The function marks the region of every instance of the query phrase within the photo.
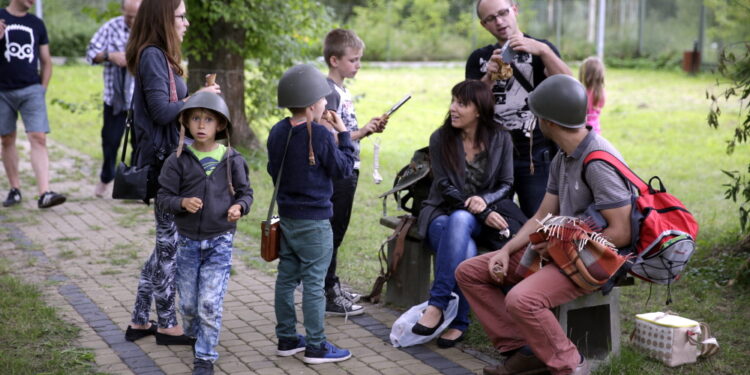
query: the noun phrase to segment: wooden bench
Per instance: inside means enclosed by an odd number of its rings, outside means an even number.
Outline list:
[[[578,298],[554,309],[562,328],[584,356],[595,361],[606,360],[611,354],[619,355],[621,334],[619,297],[621,287],[634,285],[634,278],[628,277],[614,288],[610,294],[603,296],[599,291]],[[434,265],[434,253],[423,246],[415,223],[411,228],[406,239],[403,257],[399,266],[388,282],[384,302],[403,308],[408,308],[428,300]],[[380,224],[393,230],[397,225],[400,218],[393,216],[380,217]],[[387,256],[391,258],[395,241],[388,245]]]

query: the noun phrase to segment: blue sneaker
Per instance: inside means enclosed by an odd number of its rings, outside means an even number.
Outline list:
[[[280,339],[277,348],[277,356],[285,357],[293,355],[297,353],[305,350],[306,344],[304,336],[297,334],[297,339]]]
[[[351,352],[345,349],[341,349],[326,341],[316,347],[309,346],[305,349],[305,353],[303,359],[304,362],[310,364],[318,364],[343,361],[351,357]]]

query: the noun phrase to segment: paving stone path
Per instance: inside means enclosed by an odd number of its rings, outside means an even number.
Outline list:
[[[52,189],[68,195],[68,203],[46,210],[37,210],[33,175],[28,159],[28,142],[20,136],[19,145],[24,201],[20,206],[0,209],[0,220],[6,240],[0,243],[0,252],[10,261],[17,275],[41,288],[48,304],[58,308],[63,319],[82,328],[76,344],[94,351],[98,371],[113,374],[189,374],[193,360],[190,348],[183,346],[157,346],[151,337],[131,343],[124,340],[124,330],[129,322],[141,265],[152,251],[154,240],[153,213],[151,207],[137,203],[93,198],[93,188],[98,170],[98,161],[50,142]],[[338,317],[326,318],[326,332],[330,341],[353,352],[353,358],[340,363],[309,366],[303,363],[300,355],[284,358],[275,356],[274,277],[245,265],[236,257],[224,305],[223,322],[216,373],[221,374],[446,374],[479,374],[489,359],[456,348],[443,350],[433,344],[402,349],[392,347],[388,340],[389,329],[397,317],[396,311],[377,305],[366,305],[366,314],[347,320]],[[257,248],[255,239],[239,235],[236,240],[247,248]],[[7,190],[7,180],[2,176],[0,191],[3,196]],[[100,147],[95,140],[91,147]],[[305,332],[300,324],[298,332]]]

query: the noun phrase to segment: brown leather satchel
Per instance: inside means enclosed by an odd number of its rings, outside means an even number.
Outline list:
[[[261,222],[261,256],[265,261],[270,262],[278,258],[280,248],[281,234],[280,221],[278,217],[274,217],[270,220],[265,220]]]
[[[279,257],[279,253],[282,234],[280,224],[280,218],[273,215],[279,186],[281,179],[286,156],[292,132],[292,128],[290,128],[288,135],[286,144],[276,181],[270,205],[268,212],[267,219],[261,222],[261,256],[265,261],[270,262],[275,260]]]

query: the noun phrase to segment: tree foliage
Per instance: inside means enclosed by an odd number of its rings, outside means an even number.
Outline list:
[[[729,80],[729,87],[725,88],[718,96],[707,92],[707,96],[712,101],[708,119],[708,125],[715,128],[719,128],[719,118],[722,112],[719,103],[719,99],[729,100],[733,98],[739,99],[739,114],[737,123],[727,144],[727,154],[733,154],[739,145],[750,143],[750,104],[747,100],[750,96],[750,41],[745,46],[745,52],[739,56],[732,52],[722,53],[719,63],[718,71],[725,78]],[[739,203],[740,223],[742,231],[749,230],[748,225],[750,218],[750,162],[749,160],[746,172],[721,170],[729,177],[730,181],[723,185],[728,188],[725,192],[725,197]]]
[[[280,113],[276,106],[276,83],[284,71],[295,63],[308,60],[320,53],[320,42],[330,26],[330,18],[326,7],[313,0],[292,0],[278,1],[256,0],[186,0],[190,24],[183,48],[191,66],[188,71],[193,72],[195,66],[208,67],[213,66],[218,68],[219,84],[244,83],[244,113],[247,117],[247,122],[233,118],[234,126],[247,130],[249,139],[233,139],[234,143],[242,143],[247,146],[258,146],[257,140],[247,123],[255,125],[262,119],[278,117]],[[236,78],[239,82],[221,82],[222,71],[238,72]],[[191,83],[199,82],[203,79],[191,74]],[[227,98],[232,111],[232,98]],[[240,56],[235,62],[233,56]]]

